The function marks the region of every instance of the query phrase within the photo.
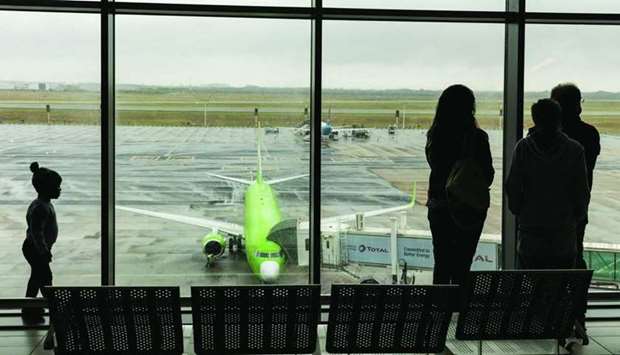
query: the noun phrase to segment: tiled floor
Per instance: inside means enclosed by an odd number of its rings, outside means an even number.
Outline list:
[[[576,346],[571,354],[584,355],[606,355],[613,354],[620,355],[620,323],[602,322],[597,322],[588,325],[591,340],[590,345],[585,347]],[[38,355],[53,354],[53,351],[45,351],[42,346],[46,331],[32,330],[30,331],[0,331],[0,355]],[[533,343],[505,342],[504,343],[483,345],[483,350],[492,349],[491,354],[507,354],[516,355],[522,353],[514,349],[530,349],[527,354],[537,354],[532,349],[544,347],[549,349],[548,354],[554,354],[554,348],[551,343],[537,342]],[[476,342],[468,342],[468,346],[454,346],[450,341],[448,347],[455,352],[446,351],[446,355],[453,354],[477,354]],[[188,325],[184,330],[186,354],[193,354],[192,330]],[[321,346],[324,353],[324,329],[321,329]],[[456,350],[469,348],[476,351]],[[536,355],[546,355],[542,352]]]
[[[0,355],[12,355],[41,354],[53,354],[53,352],[47,352],[42,350],[42,342],[46,332],[37,330],[30,330],[26,331],[0,331]]]

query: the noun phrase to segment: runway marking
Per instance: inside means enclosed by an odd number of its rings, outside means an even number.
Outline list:
[[[155,161],[170,160],[194,160],[195,158],[194,156],[172,155],[173,156],[163,155],[165,156],[159,155],[134,155],[129,158],[129,160],[151,160]]]
[[[404,154],[396,149],[392,147],[383,146],[377,145],[372,145],[378,150],[384,152],[383,156],[384,155],[390,157],[400,157],[404,156]]]

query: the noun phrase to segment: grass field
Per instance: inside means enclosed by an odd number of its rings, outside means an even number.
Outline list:
[[[140,91],[119,91],[117,97],[117,125],[165,126],[205,126],[204,108],[207,107],[206,126],[233,127],[248,127],[254,124],[253,109],[258,108],[260,112],[260,120],[264,126],[294,126],[304,119],[303,109],[309,106],[309,93],[301,89],[281,90],[257,89],[250,92],[229,90],[208,90],[194,91],[185,89],[167,90],[146,90]],[[394,122],[394,113],[398,108],[405,117],[407,128],[427,128],[432,120],[438,93],[428,92],[411,94],[396,92],[392,95],[382,92],[347,90],[326,90],[323,99],[323,117],[334,125],[362,125],[366,127],[386,127]],[[53,108],[50,116],[52,124],[99,124],[99,94],[92,92],[26,91],[0,90],[0,123],[47,124],[47,114],[43,106],[49,104]],[[597,98],[594,92],[591,99],[586,92],[583,119],[593,124],[603,133],[620,135],[620,99]],[[486,93],[478,95],[477,117],[482,127],[496,129],[502,126],[501,93]],[[531,126],[529,108],[535,98],[545,96],[528,93],[526,97],[525,112],[526,125]]]

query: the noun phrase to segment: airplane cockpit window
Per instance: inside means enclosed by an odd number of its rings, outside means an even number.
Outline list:
[[[256,254],[257,257],[264,258],[276,258],[283,257],[284,255],[284,253],[282,251],[278,252],[271,252],[273,253],[265,252],[261,252],[257,251]]]

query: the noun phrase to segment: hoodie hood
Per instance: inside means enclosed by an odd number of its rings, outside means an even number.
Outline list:
[[[569,127],[577,125],[582,121],[580,116],[581,115],[578,114],[574,115],[563,115],[562,118],[562,125],[565,127]]]
[[[527,137],[524,139],[525,145],[530,152],[535,156],[546,161],[554,161],[562,158],[568,147],[569,139],[565,134],[559,131],[553,135],[546,136],[534,128],[529,128]]]

